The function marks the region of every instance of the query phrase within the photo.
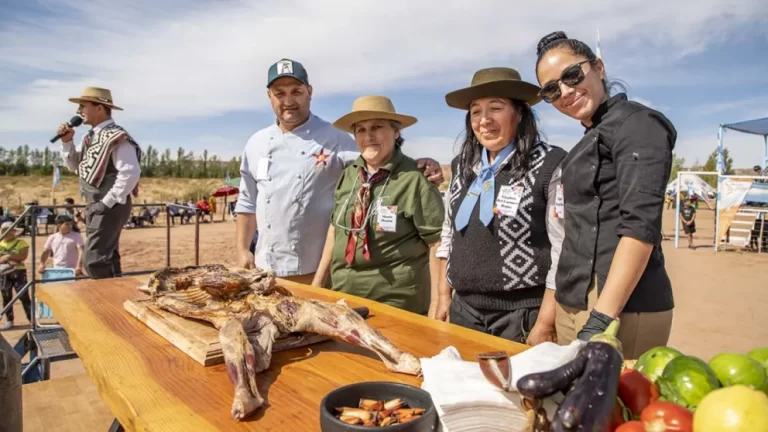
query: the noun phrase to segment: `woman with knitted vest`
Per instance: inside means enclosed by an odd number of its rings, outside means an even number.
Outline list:
[[[435,318],[518,342],[534,344],[555,339],[554,277],[564,228],[557,214],[555,203],[559,186],[559,164],[567,152],[541,141],[531,106],[539,102],[538,86],[522,81],[517,70],[506,68],[487,68],[474,73],[471,86],[446,94],[446,101],[449,106],[466,111],[466,135],[459,154],[452,162],[452,177],[446,199],[446,215],[438,257],[446,259],[441,262],[442,275],[436,308],[432,312]]]

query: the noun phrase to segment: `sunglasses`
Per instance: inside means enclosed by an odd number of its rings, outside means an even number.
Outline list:
[[[570,87],[573,87],[581,83],[585,78],[585,74],[581,66],[583,64],[593,62],[593,60],[586,60],[573,64],[565,69],[558,80],[550,81],[542,87],[538,94],[546,103],[553,103],[561,97],[560,82]]]

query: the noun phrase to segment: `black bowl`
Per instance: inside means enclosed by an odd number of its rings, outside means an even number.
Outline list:
[[[390,432],[432,432],[437,430],[438,418],[436,409],[428,392],[414,386],[393,382],[361,382],[339,388],[327,394],[323,399],[320,405],[320,423],[322,432],[341,432],[374,431],[378,430]],[[380,400],[402,399],[409,408],[421,408],[426,409],[420,418],[406,423],[382,427],[367,427],[359,425],[350,425],[340,421],[336,416],[336,407],[357,407],[361,398]]]

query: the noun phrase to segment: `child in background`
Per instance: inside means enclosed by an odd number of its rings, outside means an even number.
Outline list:
[[[44,250],[41,257],[41,265],[38,271],[43,274],[50,257],[53,257],[53,268],[69,268],[74,269],[77,276],[84,275],[82,262],[84,243],[82,236],[79,232],[73,231],[73,220],[69,215],[61,214],[56,217],[56,223],[58,232],[50,236],[45,243]]]
[[[689,243],[688,248],[693,249],[693,235],[696,231],[695,220],[696,212],[696,208],[691,204],[691,200],[687,198],[684,203],[684,207],[681,210],[681,219],[683,226],[684,233],[688,236]]]

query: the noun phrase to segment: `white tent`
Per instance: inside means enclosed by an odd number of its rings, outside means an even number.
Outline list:
[[[680,175],[681,189],[688,194],[688,196],[694,195],[701,199],[712,209],[714,205],[712,199],[716,197],[717,191],[696,174],[689,174],[682,172]],[[673,195],[676,193],[677,179],[675,179],[668,184],[666,189],[667,193]]]

